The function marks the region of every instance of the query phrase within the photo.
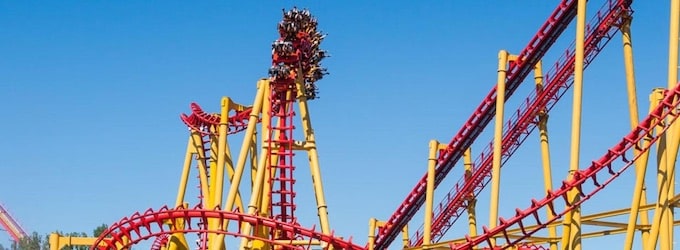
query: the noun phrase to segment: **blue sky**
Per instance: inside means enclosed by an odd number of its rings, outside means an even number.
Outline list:
[[[189,102],[198,102],[208,111],[217,111],[221,96],[229,96],[244,105],[253,101],[256,80],[266,75],[270,59],[270,43],[277,37],[276,24],[281,18],[281,8],[308,7],[319,20],[321,30],[329,34],[322,46],[333,56],[323,61],[331,74],[318,83],[321,98],[311,104],[331,222],[337,234],[354,237],[354,241],[365,242],[369,217],[387,219],[425,171],[429,139],[448,142],[495,83],[498,49],[519,53],[553,10],[558,1],[496,1],[349,1],[335,2],[299,1],[262,1],[255,3],[152,1],[93,2],[89,1],[0,1],[0,104],[4,118],[0,126],[0,200],[26,229],[44,234],[54,230],[89,232],[100,223],[112,223],[133,213],[174,203],[188,132],[177,116],[189,110]],[[629,130],[621,44],[618,34],[585,73],[582,158],[583,165],[598,157]],[[668,2],[635,1],[633,33],[640,111],[648,110],[648,94],[653,87],[666,86],[668,26]],[[530,198],[541,196],[540,156],[535,133],[507,164],[503,172],[501,216],[513,215],[515,207],[527,207]],[[567,93],[551,114],[554,181],[562,180],[568,167],[571,95]],[[632,189],[630,173],[584,208],[588,213],[627,207]],[[311,225],[315,213],[308,170],[301,167],[297,174],[301,217]],[[552,64],[574,37],[573,23],[547,55],[544,64]],[[525,98],[533,84],[529,81],[514,95],[515,99]],[[480,201],[480,224],[487,224],[487,204]],[[483,145],[493,138],[486,132],[474,145]],[[590,15],[603,1],[589,1]],[[9,236],[0,233],[0,244],[9,245]],[[460,179],[460,171],[453,171],[449,184]],[[450,238],[462,236],[465,232],[453,228]],[[423,216],[418,213],[412,227],[419,227]],[[241,140],[233,140],[232,147],[235,151]],[[508,113],[517,108],[509,102]],[[442,185],[439,196],[449,189]],[[304,167],[304,155],[297,160]]]

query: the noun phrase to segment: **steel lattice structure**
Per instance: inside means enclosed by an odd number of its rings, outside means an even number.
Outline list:
[[[632,0],[607,0],[586,20],[586,0],[562,0],[522,51],[515,55],[503,50],[499,51],[498,81],[448,144],[431,141],[427,172],[386,221],[370,220],[367,243],[358,245],[354,239],[335,236],[328,217],[315,138],[308,103],[318,96],[317,82],[327,73],[320,63],[328,54],[319,47],[325,36],[317,30],[318,23],[308,10],[295,8],[284,12],[278,27],[279,38],[272,45],[272,64],[267,78],[258,81],[256,94],[252,105],[237,104],[228,97],[222,98],[220,113],[209,113],[193,102],[190,107],[191,113],[179,116],[190,130],[186,155],[175,204],[132,214],[116,223],[91,243],[93,249],[126,249],[144,240],[153,240],[153,249],[191,249],[190,238],[196,238],[197,249],[311,249],[317,246],[326,249],[388,249],[401,233],[404,240],[400,247],[416,249],[581,249],[581,239],[600,234],[581,231],[581,223],[617,214],[629,214],[629,220],[624,229],[612,233],[627,233],[623,248],[630,249],[636,232],[644,232],[640,238],[645,249],[672,248],[673,208],[680,200],[672,185],[680,135],[680,127],[676,121],[680,113],[680,86],[677,82],[678,30],[680,26],[680,0],[672,0],[671,32],[668,87],[652,91],[649,113],[642,119],[638,119],[630,27],[633,15]],[[622,38],[631,116],[631,130],[587,166],[578,166],[578,148],[581,136],[573,136],[569,176],[553,189],[547,139],[547,116],[566,92],[573,90],[572,135],[580,135],[580,118],[583,72],[619,33]],[[499,178],[501,168],[537,129],[541,143],[546,195],[529,200],[526,207],[516,209],[510,218],[498,217]],[[635,167],[635,185],[631,208],[592,215],[581,215],[581,207],[632,167]],[[298,165],[294,162],[299,151],[307,154],[317,211],[318,225],[301,225],[295,202],[300,186],[295,185]],[[646,204],[643,191],[648,158],[653,147],[658,147],[658,172],[672,177],[659,178],[657,204]],[[544,74],[544,57],[574,19],[576,23],[576,40]],[[475,204],[480,194],[489,185],[491,190],[490,223],[477,233]],[[521,100],[509,117],[505,118],[506,101],[513,96],[533,71],[535,88]],[[465,172],[449,189],[438,206],[434,202],[434,192],[459,164]],[[445,241],[448,231],[466,212],[470,223],[468,235]],[[482,132],[494,121],[493,140],[481,148],[479,156],[473,162],[471,147],[479,140],[483,140]],[[198,178],[198,202],[191,202],[186,196],[190,176],[195,166]],[[409,235],[408,226],[422,209],[425,218],[421,226]],[[238,153],[233,155],[228,140],[237,134],[243,138]],[[540,231],[547,232],[548,237],[534,237]],[[654,210],[654,218],[648,218],[647,210]]]

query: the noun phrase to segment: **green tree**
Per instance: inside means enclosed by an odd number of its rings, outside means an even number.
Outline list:
[[[0,250],[10,250],[6,248],[1,244],[0,245]]]
[[[36,232],[33,232],[32,234],[26,237],[22,238],[17,242],[13,242],[11,249],[16,250],[43,250],[43,245],[47,245],[49,243],[42,240],[44,239]]]
[[[108,225],[107,224],[103,224],[97,227],[93,230],[93,237],[99,237],[102,233],[108,229]]]

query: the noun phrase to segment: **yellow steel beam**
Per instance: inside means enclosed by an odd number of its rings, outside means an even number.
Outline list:
[[[582,232],[582,239],[593,238],[613,235],[626,233],[625,223],[621,223],[620,227],[613,229],[602,230],[587,232]],[[541,244],[546,244],[560,239],[556,237],[555,238],[547,237],[533,236],[525,238],[522,242],[524,243]],[[438,249],[442,248],[451,249],[447,247],[451,244],[462,243],[466,240],[464,238],[460,238],[454,240],[446,241],[433,244],[427,247],[427,249]],[[508,231],[508,238],[515,239],[523,237],[521,233],[520,229],[514,229]],[[638,225],[637,227],[643,230],[647,229],[651,227],[650,225]],[[680,220],[674,221],[674,226],[680,226]],[[415,247],[413,248],[407,248],[408,250],[423,249],[422,247]],[[584,222],[581,224],[586,224],[584,219]]]
[[[586,19],[586,0],[578,0],[577,7],[575,53],[575,66],[574,70],[572,122],[569,172],[569,179],[573,178],[574,173],[579,170],[580,150],[581,124],[582,98],[583,84],[585,27]],[[564,224],[564,229],[562,239],[562,249],[581,250],[580,236],[581,232],[580,220],[581,222],[581,209],[578,205],[570,212],[565,215]],[[569,202],[573,204],[579,200],[578,190],[574,188],[569,191],[568,196]]]
[[[668,155],[666,152],[667,147],[665,142],[669,137],[661,135],[661,138],[657,144],[657,154],[658,168],[657,177],[658,181],[657,185],[658,191],[658,197],[651,230],[649,236],[649,240],[646,249],[650,250],[655,249],[660,240],[661,249],[670,249],[668,238],[669,238],[667,224],[663,214],[667,214],[669,198],[667,194],[669,186],[667,183],[669,181],[668,174],[668,168],[667,161],[665,160]],[[650,101],[658,103],[663,96],[663,89],[656,88],[650,96]]]
[[[592,220],[586,221],[587,220],[582,220],[582,224],[597,226],[605,227],[622,228],[627,228],[628,224],[627,223],[613,222],[600,221],[596,220]],[[635,225],[635,229],[641,229],[644,227],[640,225]]]
[[[93,246],[98,238],[96,237],[81,237],[65,236],[61,236],[56,233],[51,233],[48,240],[50,246],[50,250],[59,250],[65,247],[72,246]]]
[[[476,217],[476,199],[473,193],[468,199],[467,206],[469,235],[474,238],[477,234]],[[468,148],[464,153],[463,158],[464,160],[465,178],[470,178],[472,175],[472,155],[471,148]]]
[[[269,81],[265,79],[259,80],[257,86],[258,90],[253,103],[253,107],[251,112],[236,166],[233,178],[231,181],[230,186],[226,200],[226,205],[222,208],[225,210],[231,210],[236,200],[236,195],[239,189],[240,182],[242,178],[245,166],[245,162],[248,154],[247,149],[250,148],[250,142],[255,131],[260,112],[262,108],[265,90],[264,85],[268,85]],[[224,109],[228,109],[228,104],[223,103],[219,134],[219,145],[222,145],[222,142],[226,143],[226,125],[227,121],[225,115]],[[217,191],[214,195],[216,204],[222,204],[223,181],[218,179],[214,189]],[[214,237],[211,243],[211,249],[220,249],[224,248],[224,239],[225,235],[219,234]],[[225,147],[218,147],[218,166],[224,166],[225,160]],[[210,225],[214,230],[221,224],[222,230],[226,230],[227,224],[223,222],[216,225]],[[217,171],[222,171],[225,169],[221,167]],[[221,174],[217,173],[218,177]]]
[[[271,164],[275,164],[279,160],[278,155],[269,153],[276,149],[271,148],[270,143],[264,142],[270,138],[270,129],[263,129],[264,133],[262,139],[262,150],[260,156],[259,164],[256,170],[256,176],[251,195],[247,211],[246,214],[256,214],[258,211],[267,210],[270,199],[269,195],[271,191],[270,186],[268,182],[272,176],[276,174],[271,168]],[[272,121],[271,111],[263,114],[262,123],[267,127]],[[268,248],[267,243],[255,240],[253,244],[252,248]],[[244,237],[241,240],[241,248],[245,248],[249,246],[250,239]],[[247,223],[242,226],[242,231],[249,234],[253,226]],[[279,138],[281,130],[275,130],[271,138]],[[284,119],[276,119],[277,127],[283,126]],[[267,111],[270,106],[270,98],[265,98],[265,104],[267,104]],[[267,95],[271,94],[270,85],[267,81]],[[264,233],[267,231],[263,228],[259,229],[254,233]],[[293,107],[284,106],[282,107],[286,110]],[[290,97],[290,91],[286,94]]]
[[[500,195],[500,172],[502,152],[502,140],[503,134],[504,114],[505,92],[505,86],[507,67],[508,57],[509,55],[507,51],[501,50],[498,55],[498,71],[496,93],[496,112],[494,132],[493,153],[492,171],[491,180],[491,189],[489,215],[489,228],[495,228],[498,221],[498,206]],[[491,244],[495,245],[495,238],[491,238]]]
[[[678,50],[680,35],[680,0],[671,0],[671,7],[669,33],[669,50],[668,73],[668,80],[667,84],[669,89],[675,86],[678,81]],[[678,151],[680,144],[680,123],[670,124],[671,128],[667,132],[668,139],[667,142],[667,156],[666,160],[667,168],[668,190],[666,199],[670,200],[675,192],[675,173]],[[668,239],[666,244],[672,248],[674,245],[674,230],[673,226],[674,212],[674,208],[670,206],[666,206],[666,217]]]
[[[317,215],[318,215],[322,233],[330,234],[331,232],[328,215],[328,209],[325,197],[319,161],[318,151],[317,153],[315,134],[312,126],[310,114],[308,107],[307,98],[304,92],[303,80],[301,78],[296,81],[300,116],[304,138],[304,141],[311,147],[307,150],[310,170],[317,207]]]
[[[437,153],[439,149],[439,142],[435,140],[431,140],[429,144],[428,165],[427,174],[426,197],[424,216],[424,226],[423,245],[425,246],[431,244],[431,230],[433,213],[434,199],[435,174],[435,170],[437,162]]]
[[[369,221],[369,231],[368,236],[367,249],[369,250],[373,250],[374,248],[376,234],[377,224],[378,222],[376,218],[370,218]]]
[[[599,213],[587,215],[582,217],[582,223],[585,224],[589,222],[613,217],[625,215],[630,213],[630,208],[620,209],[607,211]],[[434,248],[447,246],[452,243],[460,243],[465,241],[464,237],[459,239],[456,239],[444,241],[432,244],[427,249],[434,249]],[[522,230],[518,228],[514,228],[507,231],[510,238],[516,238],[520,237]],[[639,211],[646,211],[651,210],[655,208],[656,204],[647,204],[639,207]],[[556,238],[532,236],[528,239],[545,239],[541,242],[547,243],[551,240],[560,240]],[[564,223],[562,220],[557,220],[545,226],[556,226]],[[636,228],[643,230],[647,230],[651,225],[636,225]],[[533,230],[537,228],[537,225],[532,225],[528,226],[525,226],[525,230]],[[674,223],[680,226],[680,220]],[[594,236],[584,237],[586,236],[584,233],[583,238],[594,237]],[[620,230],[622,231],[618,233],[625,233],[625,230]],[[680,206],[680,204],[674,203],[674,205]],[[411,249],[419,249],[417,248],[408,248]],[[677,195],[680,197],[680,194]]]
[[[636,171],[636,178],[631,207],[631,216],[629,217],[624,246],[624,249],[632,250],[635,231],[639,213],[640,224],[649,224],[649,217],[647,212],[639,212],[640,205],[647,203],[645,181],[646,173],[648,165],[649,151],[644,152],[641,156],[638,149],[634,147],[634,155],[639,157],[635,163]],[[628,101],[630,116],[630,124],[632,128],[637,127],[639,122],[636,85],[635,80],[634,64],[632,48],[632,40],[630,28],[632,17],[626,16],[623,23],[620,28],[622,34],[622,38],[627,87]],[[643,249],[647,244],[648,231],[643,231],[641,239]],[[645,138],[641,143],[641,146],[649,144],[649,139]],[[650,111],[657,105],[651,104],[649,109]]]
[[[552,190],[552,176],[550,154],[547,125],[549,115],[543,110],[541,110],[538,115],[539,122],[538,125],[542,164],[543,169],[544,187],[546,193]],[[536,89],[539,94],[543,92],[543,85],[542,62],[540,61],[535,65],[534,69]],[[547,227],[549,238],[556,238],[557,235],[555,226],[549,226]],[[552,241],[550,244],[550,250],[557,250],[558,244],[557,246],[558,241]],[[550,210],[546,211],[548,219],[552,219],[553,215]]]

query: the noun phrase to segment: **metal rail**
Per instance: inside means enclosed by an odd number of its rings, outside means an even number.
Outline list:
[[[466,243],[456,245],[452,244],[450,249],[468,249],[485,243],[490,244],[489,238],[496,236],[504,237],[507,243],[499,248],[506,249],[539,231],[591,198],[628,169],[645,152],[650,149],[659,138],[677,119],[679,114],[677,110],[680,106],[680,82],[672,89],[667,91],[663,99],[649,114],[641,123],[601,157],[597,160],[593,161],[589,167],[576,171],[572,179],[563,181],[561,187],[556,190],[552,190],[541,200],[532,199],[530,207],[522,210],[517,207],[515,216],[509,219],[499,218],[499,226],[491,229],[483,227],[483,234],[474,238],[466,236]],[[576,202],[570,203],[566,193],[575,188],[581,198]],[[520,237],[514,238],[509,238],[508,229],[516,226],[520,228]],[[629,159],[624,155],[631,149],[639,150],[639,154]],[[546,210],[551,213],[554,217],[550,219],[541,220],[541,214],[546,214]],[[618,170],[614,170],[614,162],[620,159],[624,164]],[[641,140],[649,140],[649,143],[641,144]],[[659,131],[653,132],[656,127],[663,127]],[[539,225],[530,229],[527,225]],[[597,178],[600,173],[603,177]],[[592,185],[584,185],[589,182]]]
[[[575,57],[573,44],[558,61],[546,76],[546,85],[540,93],[534,91],[525,100],[507,123],[502,145],[502,163],[508,160],[535,128],[537,124],[536,116],[540,111],[548,112],[558,102],[560,98],[573,84],[573,77]],[[448,230],[465,210],[467,200],[472,193],[476,197],[490,181],[493,156],[492,152],[493,146],[491,141],[479,156],[473,165],[472,175],[468,177],[462,177],[453,187],[434,211],[434,217],[432,227],[432,238],[435,242],[442,238]],[[630,7],[631,1],[615,0],[608,0],[599,10],[588,25],[587,36],[585,44],[585,67],[590,64],[618,30],[617,25],[621,23],[622,19],[632,14]],[[411,239],[411,245],[416,246],[423,245],[422,225]]]
[[[515,62],[511,63],[508,72],[507,86],[505,95],[508,99],[519,86],[537,63],[576,15],[576,0],[563,0],[554,11],[525,48],[521,52]],[[455,136],[449,144],[447,149],[441,155],[435,171],[435,187],[439,185],[444,178],[462,156],[463,152],[469,147],[494,116],[495,112],[496,88],[494,87]],[[424,175],[388,220],[385,225],[379,229],[375,243],[375,249],[381,250],[386,248],[396,237],[424,203],[427,175]]]

